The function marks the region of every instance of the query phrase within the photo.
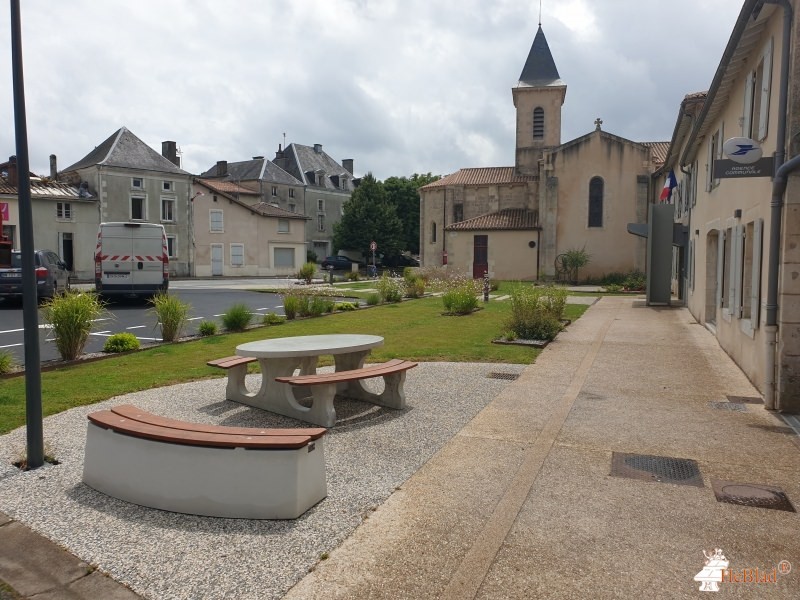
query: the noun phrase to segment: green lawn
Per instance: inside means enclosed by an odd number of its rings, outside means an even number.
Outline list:
[[[199,379],[225,376],[222,371],[205,365],[207,360],[234,354],[237,344],[267,338],[330,333],[359,333],[379,335],[385,338],[384,346],[373,351],[370,360],[377,362],[396,357],[420,361],[532,363],[540,351],[529,347],[492,344],[492,340],[499,337],[510,308],[510,302],[490,302],[477,312],[467,316],[443,316],[442,300],[438,297],[417,300],[338,313],[319,318],[290,321],[280,325],[256,328],[243,333],[222,335],[174,344],[167,344],[130,354],[60,368],[42,373],[42,399],[44,416],[51,415],[73,407],[95,403],[117,395]],[[25,380],[23,376],[0,379],[0,434],[25,424]],[[581,305],[567,305],[566,318],[577,319],[588,307]]]

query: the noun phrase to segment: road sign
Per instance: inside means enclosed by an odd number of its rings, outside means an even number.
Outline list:
[[[374,252],[377,248],[377,245],[375,241],[372,241],[370,244],[370,250]]]

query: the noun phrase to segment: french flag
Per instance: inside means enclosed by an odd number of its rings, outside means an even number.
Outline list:
[[[673,170],[670,170],[661,193],[660,198],[660,202],[669,201],[672,191],[678,184]]]

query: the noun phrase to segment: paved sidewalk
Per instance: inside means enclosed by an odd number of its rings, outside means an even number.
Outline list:
[[[794,433],[759,404],[728,403],[728,396],[757,398],[757,392],[710,335],[684,308],[647,308],[639,298],[605,297],[546,349],[532,366],[441,450],[319,566],[284,597],[288,600],[319,598],[366,599],[469,598],[697,598],[700,583],[693,579],[704,567],[705,553],[721,548],[734,575],[749,569],[770,575],[782,560],[797,567],[773,583],[720,583],[739,598],[800,598],[800,522],[796,513],[717,502],[711,485],[715,480],[779,486],[800,509],[800,450]],[[696,460],[702,478],[700,486],[610,476],[613,452],[643,455],[635,465],[654,468],[653,456]]]
[[[705,554],[721,548],[734,577],[753,578],[756,568],[769,579],[779,564],[795,568],[772,583],[723,582],[720,589],[739,598],[800,598],[800,517],[797,513],[717,502],[712,485],[719,481],[778,486],[800,510],[800,445],[797,437],[778,416],[765,412],[758,393],[717,344],[713,336],[682,308],[645,308],[643,300],[629,297],[604,297],[548,346],[536,361],[383,504],[359,528],[284,597],[288,600],[322,598],[371,599],[696,598],[700,584],[693,579],[704,568]],[[137,596],[18,523],[0,517],[0,577],[26,598],[131,599]],[[647,468],[673,483],[611,475],[613,453],[636,454],[621,471],[647,475]],[[688,485],[691,465],[651,457],[695,460],[700,474],[698,485]]]

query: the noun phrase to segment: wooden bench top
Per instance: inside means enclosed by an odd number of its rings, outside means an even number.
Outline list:
[[[385,363],[366,365],[362,368],[323,374],[315,374],[281,377],[276,377],[275,381],[297,385],[312,385],[331,384],[389,375],[416,367],[418,363],[399,359],[392,359]]]
[[[308,436],[312,439],[317,439],[321,437],[328,431],[324,428],[319,427],[301,428],[252,428],[225,426],[188,422],[155,415],[130,404],[123,404],[111,408],[110,410],[120,416],[148,424],[182,430],[209,433],[250,436],[258,435],[269,436]]]
[[[317,435],[321,429],[323,435],[325,430],[321,428],[309,428],[313,434],[295,433],[306,429],[287,429],[288,434],[278,434],[278,430],[264,430],[277,432],[268,434],[256,433],[259,429],[225,427],[220,431],[213,431],[214,426],[169,420],[174,424],[180,424],[180,428],[159,424],[156,416],[126,405],[133,409],[132,413],[146,419],[145,414],[153,418],[153,422],[129,417],[111,410],[96,411],[87,415],[89,421],[100,427],[130,436],[177,444],[208,447],[262,449],[295,449],[304,447],[322,435]]]
[[[211,360],[206,363],[207,365],[226,369],[244,364],[248,364],[257,360],[257,359],[253,357],[231,356],[227,357]]]

